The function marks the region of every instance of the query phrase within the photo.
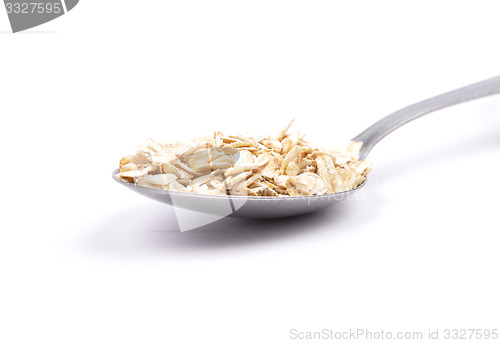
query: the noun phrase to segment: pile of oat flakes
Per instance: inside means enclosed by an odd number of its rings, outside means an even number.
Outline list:
[[[213,136],[182,142],[162,143],[149,139],[147,146],[141,148],[134,154],[123,158],[120,162],[120,171],[117,175],[118,179],[141,186],[180,192],[220,195],[255,196],[301,196],[331,194],[353,189],[363,183],[371,168],[371,163],[359,159],[359,152],[363,143],[351,141],[340,149],[330,150],[312,147],[299,132],[287,133],[293,121],[275,137],[257,137],[237,135],[226,135],[216,131]]]

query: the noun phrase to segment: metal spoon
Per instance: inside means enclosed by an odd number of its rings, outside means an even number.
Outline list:
[[[117,179],[116,174],[120,171],[116,169],[113,173],[113,178],[124,186],[145,196],[176,207],[210,214],[221,217],[228,216],[246,218],[275,218],[295,216],[319,210],[347,198],[364,185],[366,181],[355,189],[335,194],[297,197],[266,197],[209,195],[174,192],[138,186]],[[377,122],[352,139],[364,143],[359,157],[364,160],[375,144],[392,131],[409,122],[431,112],[454,105],[495,94],[500,93],[500,75],[447,93],[442,94],[406,107],[387,116]]]

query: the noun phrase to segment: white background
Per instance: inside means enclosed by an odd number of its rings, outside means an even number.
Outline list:
[[[500,329],[499,229],[500,95],[433,113],[398,130],[378,144],[368,158],[376,165],[368,185],[357,193],[358,197],[315,215],[266,222],[225,219],[195,231],[180,233],[172,208],[137,195],[118,185],[110,176],[120,159],[149,137],[187,139],[217,131],[274,134],[294,116],[295,128],[305,132],[313,143],[339,146],[388,113],[422,99],[500,74],[500,7],[497,2],[423,1],[413,4],[397,1],[358,1],[347,4],[331,1],[85,1],[57,20],[20,34],[11,34],[5,10],[0,9],[1,218],[0,241],[0,342],[290,342],[290,329],[303,331],[364,329],[401,331],[455,328]]]

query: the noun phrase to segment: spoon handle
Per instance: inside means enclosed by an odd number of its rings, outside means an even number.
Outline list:
[[[360,159],[365,159],[375,144],[387,135],[396,129],[405,124],[426,114],[454,105],[480,98],[500,93],[500,75],[492,78],[427,99],[399,110],[383,118],[375,123],[357,136],[352,141],[363,142],[363,146],[360,153]]]

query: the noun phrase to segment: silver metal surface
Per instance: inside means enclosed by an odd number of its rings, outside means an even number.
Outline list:
[[[155,200],[174,206],[193,211],[212,214],[222,217],[228,216],[246,218],[275,218],[290,217],[312,212],[331,206],[338,202],[347,198],[352,191],[328,195],[293,197],[263,197],[241,196],[228,196],[208,195],[166,191],[158,189],[143,187],[117,179],[115,175],[119,172],[119,168],[112,173],[113,177],[117,182],[130,189],[140,194]],[[366,182],[356,188],[358,189],[363,186]]]
[[[221,216],[228,216],[246,218],[275,218],[295,216],[316,211],[335,204],[347,198],[364,185],[366,181],[354,190],[330,195],[294,197],[277,197],[225,196],[207,195],[167,191],[139,186],[116,179],[117,169],[113,173],[113,178],[122,185],[140,194],[155,200],[177,207],[189,210]],[[500,75],[493,78],[458,89],[420,102],[404,108],[385,117],[368,128],[360,134],[353,138],[354,141],[363,142],[363,147],[361,151],[361,159],[365,159],[375,144],[388,134],[403,125],[417,118],[440,109],[484,97],[500,93]]]
[[[355,141],[363,142],[363,147],[361,151],[360,158],[365,159],[375,144],[391,132],[405,124],[426,114],[448,107],[473,100],[500,93],[500,76],[495,77],[461,88],[436,96],[401,109],[383,118],[352,139]]]

